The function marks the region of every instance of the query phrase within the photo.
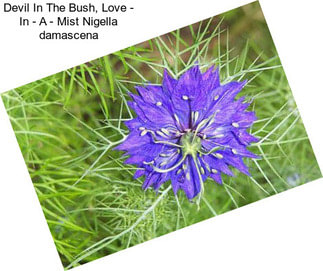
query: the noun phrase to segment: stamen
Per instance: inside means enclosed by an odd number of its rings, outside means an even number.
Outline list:
[[[223,155],[219,153],[216,153],[215,155],[218,159],[222,159],[223,157]]]
[[[154,171],[161,173],[166,173],[176,169],[178,167],[183,163],[186,158],[186,156],[183,156],[181,160],[174,165],[172,167],[163,169],[153,166]]]
[[[182,97],[183,100],[188,100],[190,98],[188,96],[184,95]]]
[[[219,96],[220,95],[216,95],[214,98],[214,101],[218,100]]]
[[[215,117],[217,113],[219,110],[215,110],[217,111],[211,115],[211,116],[206,120],[209,121],[207,125],[207,126],[211,126],[215,121]]]
[[[238,128],[239,126],[239,124],[235,122],[234,123],[233,121],[232,126]]]
[[[155,104],[158,106],[161,106],[162,104],[163,103],[159,101]]]
[[[164,162],[160,163],[160,166],[163,166],[167,164],[167,161],[162,161]]]
[[[147,130],[143,130],[140,134],[140,136],[142,136],[146,135],[148,131]]]
[[[211,172],[215,174],[219,172],[215,169],[210,170],[213,171]]]
[[[205,174],[205,171],[203,167],[200,167],[200,170],[203,175]]]
[[[158,144],[162,144],[171,146],[179,148],[182,148],[182,146],[175,143],[170,142],[166,141],[163,141],[157,140],[156,136],[154,132],[154,131],[149,130],[145,130],[150,133],[152,133],[150,134],[154,137],[153,138],[154,143]]]
[[[232,153],[234,154],[238,154],[237,150],[236,149],[232,149]]]
[[[177,170],[176,175],[177,173],[177,175],[181,173],[182,169],[178,169],[180,170]]]
[[[190,181],[190,177],[191,177],[189,172],[187,172],[186,175],[185,175],[187,180]]]
[[[169,131],[165,128],[161,128],[161,130],[164,134],[169,135],[170,135]]]
[[[160,153],[159,156],[162,157],[168,157],[169,155],[164,153]]]
[[[197,111],[195,111],[194,116],[196,122],[199,116],[199,112]]]
[[[216,146],[209,151],[205,153],[206,152],[199,152],[205,155],[208,155],[212,153],[220,148],[219,144],[218,146]]]
[[[206,139],[207,137],[207,135],[205,134],[203,134],[203,139]]]
[[[171,133],[177,134],[176,133],[179,131],[173,127],[168,127],[167,130]]]
[[[174,116],[174,117],[177,123],[180,125],[180,122],[178,117],[175,113]]]
[[[187,165],[185,164],[184,163],[182,167],[184,171],[185,170],[187,169]]]
[[[162,137],[167,138],[168,138],[165,134],[160,131],[156,131],[156,133]]]
[[[144,129],[145,131],[145,127],[139,127],[139,130],[143,131]]]
[[[194,157],[193,155],[193,161],[197,171],[200,183],[200,188],[201,190],[197,200],[197,205],[199,206],[200,201],[203,193],[204,193],[204,188],[203,179],[201,175],[201,172],[200,172],[196,156]]]
[[[210,126],[215,122],[215,118],[213,118],[209,121],[208,126]]]
[[[224,134],[218,134],[213,137],[215,138],[220,138],[224,137]]]
[[[209,120],[212,116],[208,118],[201,121],[197,126],[194,133],[194,138],[193,138],[194,140],[198,132]]]
[[[153,160],[149,162],[144,161],[143,164],[148,165],[154,164],[154,160]]]

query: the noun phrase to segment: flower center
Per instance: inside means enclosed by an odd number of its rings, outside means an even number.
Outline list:
[[[196,157],[197,153],[201,148],[201,138],[193,134],[195,133],[192,132],[188,132],[182,136],[180,140],[180,142],[183,148],[183,153],[186,157],[186,155],[190,155],[194,157]]]

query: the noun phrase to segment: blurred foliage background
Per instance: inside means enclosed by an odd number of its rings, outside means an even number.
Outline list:
[[[5,93],[2,97],[51,232],[64,266],[68,269],[192,224],[318,178],[321,174],[282,67],[258,2],[254,2],[210,19],[192,25],[67,70]],[[220,186],[210,180],[206,181],[204,198],[199,209],[180,192],[177,198],[170,191],[169,183],[164,184],[158,194],[151,190],[143,192],[141,188],[142,179],[135,180],[131,177],[136,169],[123,163],[122,153],[113,150],[129,133],[122,122],[133,117],[133,112],[128,108],[129,92],[134,92],[134,86],[149,82],[160,85],[164,68],[177,78],[198,61],[203,71],[212,65],[220,66],[221,82],[248,79],[248,84],[242,92],[252,103],[252,110],[256,111],[258,118],[251,132],[261,139],[249,149],[263,157],[259,160],[246,160],[252,174],[251,179],[235,171],[236,178],[224,178],[224,185]]]

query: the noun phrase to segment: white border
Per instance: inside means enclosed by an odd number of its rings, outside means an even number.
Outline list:
[[[301,186],[220,216],[194,225],[76,268],[75,270],[245,270],[322,270],[323,266],[321,258],[323,239],[322,228],[323,184],[321,180]],[[156,1],[140,0],[133,4],[137,9],[136,17],[123,18],[123,26],[116,31],[111,31],[105,40],[95,43],[80,43],[77,51],[73,43],[42,43],[19,31],[13,24],[13,18],[0,15],[1,39],[1,73],[0,90],[7,90],[84,62],[199,20],[244,4],[251,1],[228,0],[224,1]],[[0,103],[0,170],[1,190],[0,203],[1,209],[0,238],[1,256],[0,270],[63,270],[18,146],[2,103]],[[319,144],[323,137],[322,120],[323,115],[321,77],[322,50],[320,1],[284,1],[262,0],[261,4],[304,122],[319,162],[323,167],[323,150]]]

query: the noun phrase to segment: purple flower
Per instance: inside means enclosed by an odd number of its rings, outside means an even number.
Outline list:
[[[236,168],[246,175],[250,175],[248,168],[243,161],[244,157],[258,158],[256,155],[246,149],[249,144],[258,140],[246,131],[256,119],[255,113],[246,110],[250,103],[244,103],[244,96],[236,100],[236,96],[242,89],[246,82],[230,82],[221,86],[219,78],[219,70],[212,67],[204,73],[200,72],[197,64],[183,74],[178,80],[172,79],[165,70],[163,81],[161,86],[148,85],[135,87],[139,95],[130,94],[133,100],[128,102],[138,116],[126,122],[130,132],[125,141],[115,149],[125,151],[129,157],[124,163],[133,164],[139,167],[134,175],[135,179],[145,174],[144,190],[151,186],[157,191],[162,184],[170,179],[175,196],[180,188],[184,191],[189,200],[203,192],[203,182],[209,177],[219,184],[222,184],[221,174],[235,176],[228,166]]]

